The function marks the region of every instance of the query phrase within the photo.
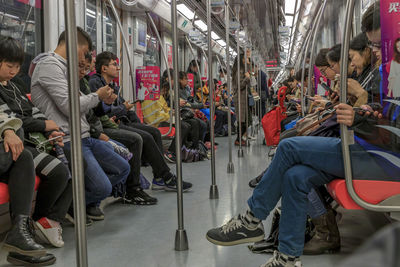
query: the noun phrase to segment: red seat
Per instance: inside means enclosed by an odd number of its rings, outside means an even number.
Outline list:
[[[383,181],[371,180],[353,180],[353,184],[356,192],[360,197],[360,198],[369,203],[374,204],[378,204],[384,200],[396,195],[400,194],[400,182]],[[346,187],[346,183],[344,179],[336,179],[329,183],[327,188],[329,192],[336,201],[342,206],[346,209],[363,209],[355,203],[349,194]]]
[[[8,185],[0,182],[0,205],[4,204],[8,202],[9,202],[9,198]],[[37,177],[36,176],[35,187],[35,191],[37,190],[40,183],[40,179]]]
[[[160,131],[161,135],[162,135],[166,134],[169,130],[169,127],[159,127],[158,130]],[[166,136],[169,137],[174,137],[175,135],[175,129],[176,128],[172,127],[171,132]]]

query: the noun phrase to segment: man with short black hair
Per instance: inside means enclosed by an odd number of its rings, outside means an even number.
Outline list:
[[[120,156],[115,152],[110,144],[90,137],[90,127],[85,116],[88,111],[94,108],[98,114],[104,114],[100,100],[110,104],[116,97],[109,86],[103,86],[95,92],[88,95],[81,95],[80,100],[82,147],[83,157],[87,164],[85,172],[85,181],[87,213],[88,217],[94,220],[104,220],[104,215],[99,207],[100,201],[110,196],[113,186],[125,182],[130,170],[129,164]],[[67,57],[66,44],[64,31],[59,38],[58,45],[54,52],[42,54],[35,59],[36,65],[32,77],[32,101],[49,120],[53,120],[66,135],[64,139],[65,149],[70,150],[71,144],[70,140],[69,117],[70,116],[68,96]],[[90,38],[84,30],[77,26],[78,36],[77,50],[78,54],[79,71],[84,73],[85,61],[85,54],[89,53],[92,43]]]
[[[120,94],[120,89],[112,80],[118,76],[119,68],[116,55],[110,52],[102,52],[96,56],[96,72],[88,82],[92,92],[103,86],[109,85],[114,89],[114,93],[118,95],[118,97],[113,104],[103,103],[103,108],[109,117],[115,117],[116,121],[120,120],[119,129],[139,134],[143,138],[142,158],[152,166],[154,178],[153,181],[153,189],[163,189],[173,191],[177,191],[177,183],[176,176],[170,172],[170,169],[164,160],[162,149],[161,136],[158,129],[147,125],[141,124],[134,111],[131,110],[135,104],[128,103]],[[186,191],[192,187],[192,183],[183,182],[183,190]],[[106,130],[106,134],[109,134],[111,138],[118,138],[115,133]],[[128,188],[130,184],[128,180]]]

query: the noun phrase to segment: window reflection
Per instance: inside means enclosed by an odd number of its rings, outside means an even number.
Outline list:
[[[30,77],[27,75],[30,63],[35,56],[43,51],[42,38],[42,1],[40,0],[33,1],[13,0],[0,0],[0,36],[10,36],[20,41],[25,50],[25,61],[21,67],[20,76],[28,85],[30,82]]]

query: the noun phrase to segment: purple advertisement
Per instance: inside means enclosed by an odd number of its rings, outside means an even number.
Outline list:
[[[388,0],[380,0],[381,22],[381,40],[382,62],[383,81],[382,82],[382,92],[384,96],[396,98],[396,97],[400,97],[400,1]]]

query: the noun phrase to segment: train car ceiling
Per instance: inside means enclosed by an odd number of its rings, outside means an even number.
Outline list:
[[[267,0],[258,1],[244,0],[229,0],[230,16],[233,20],[237,19],[241,25],[240,38],[240,45],[254,48],[253,59],[260,64],[269,61],[276,62],[276,67],[283,63],[286,58],[284,48],[281,44],[281,39],[279,31],[279,26],[284,26],[285,22],[285,1]],[[180,0],[178,3],[178,26],[180,30],[187,34],[195,28],[205,36],[207,30],[206,19],[206,0]],[[125,0],[123,1],[113,0],[116,6],[122,10],[131,12],[135,15],[143,15],[143,10],[150,11],[169,23],[171,22],[170,4],[170,0]],[[212,37],[214,41],[213,51],[225,57],[225,48],[226,44],[225,33],[224,13],[221,7],[212,16]],[[232,32],[229,42],[232,52],[231,56],[236,56],[236,39]],[[239,12],[235,15],[235,7],[239,6]],[[204,44],[197,45],[200,47],[205,48]],[[170,26],[164,25],[168,31]]]

